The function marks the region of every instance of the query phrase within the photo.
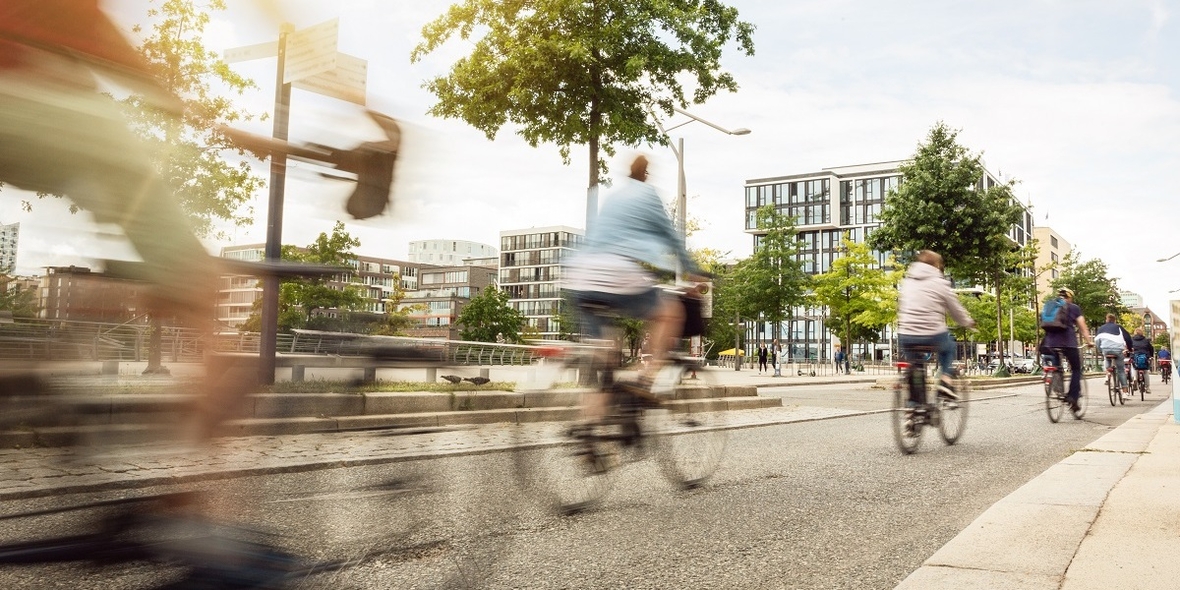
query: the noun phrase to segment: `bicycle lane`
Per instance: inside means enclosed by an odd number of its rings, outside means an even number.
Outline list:
[[[0,450],[0,470],[6,475],[0,482],[0,501],[73,493],[133,489],[157,485],[180,484],[230,478],[371,465],[446,456],[496,452],[518,447],[532,447],[557,444],[562,422],[511,424],[498,423],[470,427],[246,437],[216,439],[208,449],[198,450],[171,444],[112,445],[99,454],[76,448],[40,448]],[[812,406],[790,406],[727,412],[725,429],[740,429],[884,413],[890,409],[862,410]],[[1016,395],[1007,392],[989,396],[975,396],[974,402]]]

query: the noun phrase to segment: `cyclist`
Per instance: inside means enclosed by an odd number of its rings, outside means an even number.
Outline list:
[[[613,193],[606,198],[599,214],[587,232],[584,244],[570,260],[565,269],[567,297],[576,305],[594,305],[606,307],[621,316],[644,320],[651,335],[652,362],[641,369],[638,383],[620,383],[632,393],[649,400],[651,380],[666,360],[668,350],[680,339],[685,317],[684,303],[659,287],[657,275],[646,267],[673,273],[678,263],[688,281],[704,282],[701,272],[688,254],[681,237],[674,227],[655,188],[648,183],[648,159],[640,154],[632,162],[629,175]],[[603,337],[603,318],[591,316],[583,319],[587,334],[595,338]]]
[[[1081,357],[1079,347],[1081,343],[1092,344],[1092,339],[1080,307],[1073,302],[1074,294],[1070,288],[1062,288],[1058,290],[1058,295],[1064,298],[1066,303],[1066,326],[1062,329],[1046,329],[1041,348],[1042,353],[1054,356],[1053,361],[1058,367],[1062,366],[1061,359],[1057,357],[1055,349],[1061,349],[1068,363],[1071,375],[1066,401],[1075,412],[1080,410],[1079,400],[1081,391],[1082,371]]]
[[[1129,393],[1129,384],[1126,377],[1125,366],[1125,354],[1132,349],[1132,340],[1129,334],[1117,322],[1117,316],[1109,313],[1105,315],[1106,323],[1096,330],[1095,344],[1104,357],[1114,357],[1105,359],[1105,368],[1109,368],[1112,361],[1116,369],[1119,381],[1119,386],[1124,393]]]
[[[942,376],[938,385],[938,394],[953,399],[957,399],[952,380],[954,374],[953,363],[956,347],[955,342],[947,327],[946,316],[950,315],[958,325],[971,329],[975,327],[975,322],[959,301],[952,289],[950,281],[943,275],[944,263],[941,255],[930,250],[922,250],[908,267],[899,288],[898,317],[898,339],[904,356],[909,357],[913,347],[926,346],[937,348],[937,357]]]
[[[1150,364],[1155,355],[1154,348],[1149,339],[1145,338],[1144,331],[1141,327],[1135,329],[1132,339],[1132,346],[1131,351],[1132,359],[1135,359],[1135,368],[1138,370],[1142,369],[1144,382],[1145,392],[1151,393],[1149,380]]]
[[[1172,367],[1170,352],[1166,346],[1161,346],[1160,350],[1157,353],[1157,357],[1161,374],[1162,375],[1171,371]]]

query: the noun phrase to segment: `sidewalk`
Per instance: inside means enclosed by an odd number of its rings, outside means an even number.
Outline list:
[[[1180,581],[1180,456],[1180,427],[1173,418],[1173,402],[1170,398],[1152,411],[1134,418],[1049,469],[991,507],[896,587],[900,590],[961,589],[1052,590],[1090,590],[1118,588],[1150,590],[1174,589]]]

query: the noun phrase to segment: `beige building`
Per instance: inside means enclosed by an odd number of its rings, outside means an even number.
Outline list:
[[[1053,229],[1046,226],[1033,226],[1033,237],[1038,241],[1038,253],[1035,263],[1036,283],[1038,302],[1043,301],[1050,295],[1050,283],[1060,276],[1060,265],[1072,250],[1072,245]]]
[[[1172,344],[1171,351],[1177,351],[1178,335],[1180,335],[1180,300],[1170,300],[1170,316],[1171,328],[1170,333],[1172,337]]]

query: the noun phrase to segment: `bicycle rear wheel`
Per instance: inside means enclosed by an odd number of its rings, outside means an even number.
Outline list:
[[[1139,381],[1139,390],[1141,401],[1145,401],[1146,385],[1146,376],[1145,372],[1140,372]]]
[[[1089,401],[1087,381],[1086,380],[1083,372],[1083,377],[1080,381],[1080,388],[1078,402],[1078,409],[1076,410],[1071,409],[1071,413],[1076,420],[1081,420],[1087,412]]]
[[[1054,370],[1050,376],[1045,379],[1045,402],[1049,420],[1053,423],[1059,422],[1064,410],[1064,405],[1063,380],[1060,370]]]
[[[955,392],[959,399],[954,401],[939,395],[937,401],[939,416],[939,430],[941,437],[947,445],[954,445],[964,432],[967,421],[968,408],[967,404],[970,402],[971,390],[970,382],[964,378],[955,378],[954,382]]]
[[[903,454],[911,454],[916,451],[921,441],[923,425],[915,414],[915,408],[908,408],[909,394],[908,384],[909,376],[908,371],[894,384],[894,401],[891,421],[895,440],[899,448]]]
[[[714,474],[724,455],[727,444],[726,413],[728,406],[721,397],[725,389],[717,386],[710,371],[691,361],[676,360],[658,372],[652,384],[652,392],[661,402],[661,408],[646,410],[643,418],[648,435],[654,438],[656,457],[665,476],[682,490],[690,490],[701,486]]]
[[[1113,373],[1108,372],[1105,383],[1107,387],[1109,400],[1112,406],[1116,406],[1121,398],[1121,390],[1114,377]]]
[[[524,394],[552,398],[539,405],[548,407],[561,406],[556,415],[549,410],[544,414],[524,410],[519,413],[519,422],[514,428],[513,463],[515,473],[523,491],[541,502],[546,508],[564,516],[594,508],[611,489],[614,479],[612,458],[618,457],[618,443],[606,436],[611,426],[590,423],[587,407],[598,408],[593,412],[602,420],[610,410],[609,394],[602,391],[589,354],[577,354],[558,363],[551,380],[536,385]]]

